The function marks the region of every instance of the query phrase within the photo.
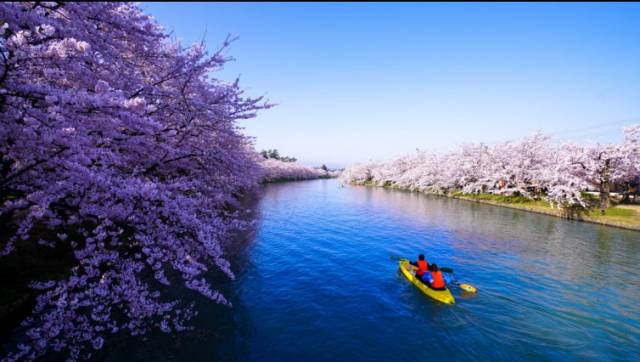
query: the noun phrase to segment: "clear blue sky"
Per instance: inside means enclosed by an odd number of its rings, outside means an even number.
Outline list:
[[[509,3],[505,4],[415,3],[142,3],[143,8],[187,45],[205,39],[211,51],[220,45],[228,33],[239,37],[226,54],[236,58],[216,76],[229,81],[240,75],[241,83],[251,96],[264,95],[278,106],[242,123],[247,134],[256,138],[257,148],[278,148],[282,154],[298,157],[303,163],[340,166],[356,161],[387,158],[419,148],[445,150],[467,141],[492,142],[524,136],[540,128],[560,140],[609,142],[621,138],[620,126],[640,122],[640,4],[575,3],[555,4]]]

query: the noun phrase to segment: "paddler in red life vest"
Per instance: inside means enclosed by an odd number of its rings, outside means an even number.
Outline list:
[[[446,284],[443,276],[436,263],[430,265],[430,271],[427,275],[428,279],[428,286],[435,290],[442,290],[446,289]]]
[[[411,262],[410,264],[416,267],[416,271],[415,276],[419,280],[424,282],[423,278],[427,273],[429,270],[429,265],[423,254],[420,254],[417,262]]]

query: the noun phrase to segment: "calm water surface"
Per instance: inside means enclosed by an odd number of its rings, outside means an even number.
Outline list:
[[[640,350],[640,233],[463,201],[381,188],[341,187],[337,179],[267,185],[256,210],[256,231],[245,238],[243,251],[234,256],[239,269],[237,280],[224,287],[235,307],[228,311],[201,301],[197,329],[191,334],[161,344],[152,336],[147,343],[123,343],[111,348],[105,359],[144,359],[161,357],[166,360],[238,360],[243,361],[302,360],[307,361],[358,360],[383,361],[408,359],[465,360],[635,360]],[[453,268],[458,279],[475,285],[480,291],[474,296],[464,296],[458,288],[453,290],[458,303],[452,306],[442,305],[424,296],[399,273],[397,263],[389,259],[391,254],[414,258],[423,251],[429,261]]]

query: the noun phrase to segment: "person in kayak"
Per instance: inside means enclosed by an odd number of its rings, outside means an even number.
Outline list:
[[[435,264],[431,264],[429,268],[430,272],[426,274],[428,279],[426,284],[432,289],[437,290],[446,290],[446,284],[442,273],[438,268],[437,264],[433,263]]]
[[[429,270],[429,265],[423,254],[419,254],[418,261],[409,263],[417,268],[416,269],[415,277],[421,281],[424,282],[423,278],[427,273]]]

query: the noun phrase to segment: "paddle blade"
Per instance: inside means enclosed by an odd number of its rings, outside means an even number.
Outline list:
[[[463,290],[467,292],[474,293],[478,292],[477,291],[477,288],[469,284],[465,283],[462,283],[458,286]]]
[[[454,272],[452,268],[444,267],[438,269],[440,270],[440,271],[444,273],[452,273]]]

